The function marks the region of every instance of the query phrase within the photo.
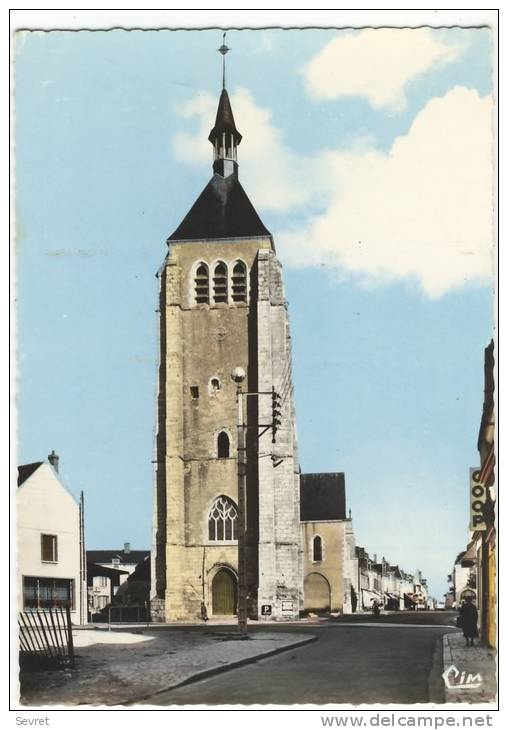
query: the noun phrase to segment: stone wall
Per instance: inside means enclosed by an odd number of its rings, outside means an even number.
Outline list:
[[[291,620],[298,617],[302,598],[301,546],[299,524],[299,480],[295,430],[288,312],[285,298],[280,265],[273,251],[260,251],[258,255],[258,298],[257,309],[258,331],[258,391],[269,393],[273,385],[282,397],[282,421],[273,445],[271,431],[266,432],[259,440],[259,581],[258,608],[270,604],[273,617],[279,620]],[[271,395],[259,398],[259,420],[262,425],[271,422]]]

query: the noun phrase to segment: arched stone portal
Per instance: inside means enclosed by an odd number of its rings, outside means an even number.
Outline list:
[[[317,573],[310,573],[304,580],[304,610],[325,612],[330,611],[331,603],[331,597],[330,586],[325,577]]]
[[[235,575],[229,570],[222,568],[215,575],[212,581],[212,611],[213,615],[235,615],[237,612],[237,581]]]

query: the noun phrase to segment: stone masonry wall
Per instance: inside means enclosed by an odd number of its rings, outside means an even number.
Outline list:
[[[260,251],[258,255],[258,364],[259,390],[269,392],[273,385],[282,397],[282,422],[273,445],[270,430],[259,439],[259,581],[258,606],[271,605],[273,617],[279,620],[289,620],[298,617],[302,599],[302,559],[299,520],[299,482],[295,477],[298,471],[292,385],[289,323],[280,266],[273,251]],[[259,423],[271,423],[271,397],[259,399]]]
[[[210,265],[210,285],[214,264],[223,260],[231,271],[234,260],[241,259],[252,273],[259,248],[271,248],[271,240],[267,239],[173,244],[165,270],[165,301],[161,303],[161,329],[164,333],[159,403],[159,424],[158,453],[158,487],[164,481],[166,506],[165,563],[165,607],[167,621],[198,621],[203,601],[209,616],[213,615],[211,586],[215,573],[224,568],[237,575],[237,541],[211,542],[208,538],[208,513],[216,497],[225,496],[237,503],[236,435],[236,389],[229,373],[239,365],[249,372],[249,356],[252,351],[252,319],[250,303],[223,303],[195,305],[193,301],[193,279],[196,266],[202,261]],[[224,430],[230,438],[230,456],[225,458],[217,458],[217,435]],[[257,581],[257,550],[252,547],[248,552],[248,573],[252,582]],[[211,378],[216,378],[220,384],[218,391],[211,388]],[[154,510],[161,515],[160,503]],[[248,378],[243,389],[251,387]],[[253,607],[257,598],[252,595]]]

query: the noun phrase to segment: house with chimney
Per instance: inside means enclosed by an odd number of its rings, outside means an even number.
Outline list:
[[[101,550],[88,550],[86,555],[87,559],[88,587],[88,603],[90,612],[92,616],[99,613],[112,603],[129,603],[140,593],[139,588],[140,577],[148,571],[146,582],[144,600],[149,599],[150,550],[132,550],[130,543],[125,542],[123,549]]]
[[[55,607],[70,608],[71,619],[74,624],[87,624],[86,585],[86,567],[84,537],[84,501],[82,492],[78,501],[59,475],[59,458],[53,450],[46,460],[19,465],[16,494],[17,516],[17,573],[18,607],[20,611],[43,610]]]

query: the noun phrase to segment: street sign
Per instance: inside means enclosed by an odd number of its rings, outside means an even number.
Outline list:
[[[261,615],[264,616],[270,616],[272,613],[272,607],[270,604],[266,604],[261,606]]]
[[[470,469],[470,523],[469,527],[471,531],[483,531],[487,529],[483,512],[483,508],[487,498],[487,488],[480,480],[480,469]]]

